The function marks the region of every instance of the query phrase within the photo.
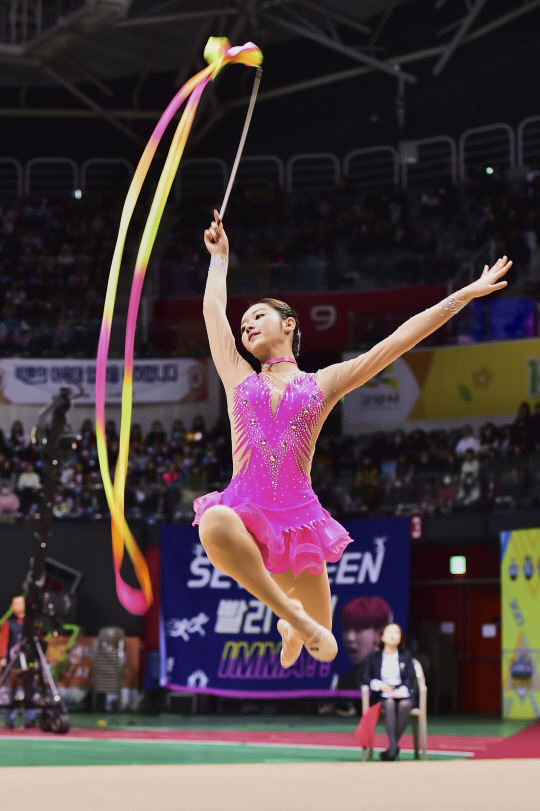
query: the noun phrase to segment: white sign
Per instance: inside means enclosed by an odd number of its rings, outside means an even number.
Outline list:
[[[78,403],[95,403],[96,360],[64,359],[0,359],[0,403],[15,404],[47,404],[63,385],[71,388],[74,395],[80,390],[82,395],[76,399]],[[201,401],[207,399],[206,361],[189,358],[172,359],[156,359],[134,360],[133,379],[133,403],[144,403]],[[106,399],[108,403],[121,402],[124,366],[122,361],[110,360],[107,365],[107,380]]]
[[[344,401],[343,412],[343,418],[344,428],[364,423],[371,424],[389,422],[393,423],[405,420],[410,412],[420,393],[417,381],[412,371],[403,358],[399,358],[360,387],[347,394]],[[358,355],[355,353],[344,353],[342,359],[347,360]]]

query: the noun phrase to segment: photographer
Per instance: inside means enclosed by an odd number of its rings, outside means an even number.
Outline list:
[[[0,667],[5,668],[9,660],[11,650],[21,641],[25,614],[25,599],[21,594],[13,597],[10,608],[12,613],[4,621],[0,629]],[[11,672],[11,701],[14,702],[18,677],[21,677],[26,700],[32,697],[27,694],[31,689],[31,676],[28,670],[23,670],[17,666],[20,662],[16,662]],[[15,728],[17,709],[5,709],[4,714],[5,721],[4,728],[11,730]],[[35,727],[36,710],[31,709],[25,709],[25,728],[31,728]]]

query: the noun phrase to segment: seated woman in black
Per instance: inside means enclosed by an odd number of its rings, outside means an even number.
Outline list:
[[[416,704],[414,689],[415,672],[411,653],[405,649],[401,627],[395,623],[390,623],[382,630],[380,650],[369,653],[363,676],[363,683],[369,684],[371,692],[370,704],[374,704],[381,701],[385,724],[389,740],[389,749],[380,753],[381,760],[394,761],[399,753],[398,743],[406,727],[410,711]]]

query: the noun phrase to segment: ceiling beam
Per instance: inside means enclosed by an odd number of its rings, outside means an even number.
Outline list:
[[[500,27],[505,25],[539,7],[540,7],[540,0],[529,0],[531,1],[508,13],[504,14],[479,28],[467,36],[466,42],[471,42],[483,36]]]
[[[215,17],[218,12],[219,15],[236,16],[239,12],[239,8],[228,8],[220,9],[212,8],[193,11],[176,13],[151,17],[138,17],[119,21],[112,27],[116,28],[123,27],[148,26],[147,25],[172,23],[208,17]]]
[[[272,90],[259,92],[258,103],[298,93],[362,76],[374,72],[375,68],[366,65],[335,72],[311,79],[289,84]],[[532,0],[528,4],[501,16],[470,33],[463,39],[463,44],[468,44],[489,34],[493,31],[510,23],[514,20],[533,10],[540,8],[540,0]],[[388,65],[413,63],[439,56],[447,49],[445,44],[394,56],[385,61]],[[244,106],[249,103],[249,97],[246,97],[232,101],[228,105],[230,109]]]
[[[360,51],[337,42],[322,32],[315,32],[310,29],[278,16],[264,12],[263,16],[267,19],[284,28],[295,33],[300,36],[310,39],[322,45],[339,52],[353,59],[364,63],[374,68],[393,76],[395,78],[401,77],[409,82],[417,82],[416,77],[411,74],[403,72],[398,64],[394,65],[383,62]]]
[[[312,0],[296,0],[302,5],[312,10],[328,16],[344,24],[365,34],[370,34],[372,29],[351,16],[335,10],[321,3],[315,2]]]
[[[433,69],[433,75],[439,75],[442,71],[462,41],[485,4],[488,0],[475,0],[468,14],[463,19],[459,27],[454,36],[439,60]]]
[[[43,118],[62,119],[66,118],[73,119],[94,119],[103,117],[103,110],[87,109],[81,107],[73,108],[46,108],[18,107],[14,108],[0,107],[0,118]],[[134,120],[148,120],[157,122],[162,114],[164,110],[144,110],[122,109],[107,110],[107,113],[117,119]]]
[[[179,0],[165,0],[165,1],[156,6],[141,13],[137,18],[141,18],[154,15],[173,5],[177,5]]]
[[[289,6],[285,9],[288,14],[296,19],[300,25],[304,26],[317,33],[321,33],[321,30],[316,24],[309,20],[297,11]],[[340,40],[333,35],[332,39],[339,42]]]
[[[366,75],[374,72],[375,68],[366,65],[351,68],[300,82],[293,83],[271,90],[259,92],[258,103],[275,99]],[[0,118],[74,118],[89,119],[102,117],[102,113],[90,109],[76,108],[52,108],[0,107]],[[466,35],[462,44],[469,44],[512,22],[523,15],[540,8],[540,0],[530,0],[530,2],[489,22]],[[440,56],[446,49],[446,45],[441,45],[390,57],[387,61],[387,65],[412,63]],[[147,110],[116,109],[107,111],[117,119],[157,121],[162,114],[163,110]],[[227,104],[227,109],[234,109],[246,106],[249,102],[249,96],[234,100]],[[32,60],[31,65],[36,66],[39,62]]]
[[[369,42],[370,47],[371,46],[375,45],[383,30],[389,20],[399,1],[400,0],[391,0],[373,32]]]
[[[109,97],[114,96],[113,91],[102,82],[83,66],[79,63],[66,56],[62,56],[62,60],[83,77],[103,93]]]
[[[44,66],[43,70],[56,82],[65,88],[92,110],[97,113],[125,135],[135,142],[140,146],[145,146],[145,141],[117,118],[114,114],[103,108],[74,85],[48,66]]]

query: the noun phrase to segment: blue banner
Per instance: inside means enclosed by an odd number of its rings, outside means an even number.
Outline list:
[[[235,697],[268,698],[343,696],[357,696],[365,659],[378,643],[380,631],[388,621],[396,621],[406,629],[408,612],[410,521],[406,518],[346,522],[345,526],[353,539],[338,563],[327,565],[332,594],[333,630],[339,645],[338,657],[331,663],[316,662],[304,649],[295,665],[286,671],[281,667],[279,658],[281,643],[273,613],[235,582],[212,567],[199,540],[197,529],[186,525],[162,525],[161,590],[161,685],[174,689]]]

